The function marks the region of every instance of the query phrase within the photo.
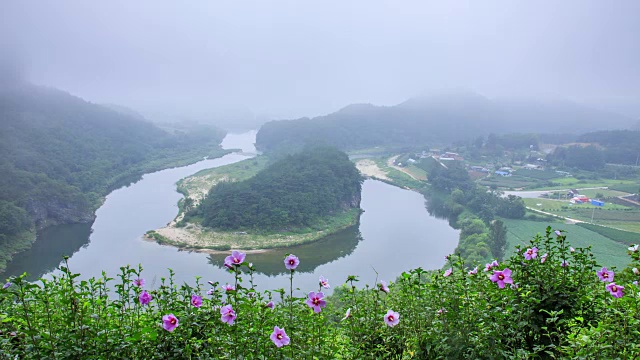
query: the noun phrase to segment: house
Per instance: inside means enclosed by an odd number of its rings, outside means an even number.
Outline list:
[[[505,177],[509,177],[513,175],[511,173],[506,171],[501,171],[499,170],[494,172],[496,173],[494,174],[499,175]]]
[[[471,171],[487,173],[490,171],[486,168],[481,166],[471,166],[470,169]]]
[[[578,204],[589,203],[590,201],[590,200],[587,196],[583,195],[575,195],[570,201],[570,203],[574,204]]]

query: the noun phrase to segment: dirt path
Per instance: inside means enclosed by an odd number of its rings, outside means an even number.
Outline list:
[[[554,192],[568,192],[570,189],[554,189],[552,190],[541,190],[519,191],[505,191],[502,196],[505,197],[511,195],[519,196],[523,198],[537,198],[541,197],[541,195]],[[608,187],[591,187],[589,188],[581,188],[576,190],[591,190],[604,189],[608,189]]]
[[[420,181],[419,179],[418,179],[413,175],[405,169],[401,167],[399,167],[394,164],[396,159],[401,155],[397,155],[392,157],[387,160],[387,165],[393,168],[406,174],[415,180]]]
[[[585,222],[583,223],[588,223],[588,222],[576,219],[574,219],[566,217],[559,216],[559,215],[544,211],[536,209],[530,207],[526,207],[526,209],[539,213],[563,219],[565,220],[567,224],[573,224],[580,223]]]
[[[628,202],[637,206],[640,206],[640,202],[637,202],[633,200],[625,198],[625,196],[629,196],[627,195],[623,196],[616,197],[619,199],[623,201],[624,201]]]

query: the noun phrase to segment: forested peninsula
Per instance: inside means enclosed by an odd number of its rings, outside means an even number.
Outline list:
[[[265,158],[251,159],[224,167],[213,169],[223,181],[214,180],[216,184],[199,204],[191,206],[192,200],[188,201],[183,217],[170,227],[148,232],[148,236],[160,242],[193,249],[225,250],[231,248],[238,248],[247,250],[280,247],[309,242],[356,224],[359,218],[362,182],[363,178],[345,153],[326,147],[309,147],[298,153],[287,155],[264,166]],[[231,181],[230,173],[238,173],[238,168],[245,168],[242,181]],[[195,174],[191,179],[213,175]],[[256,172],[250,175],[252,168]]]
[[[13,254],[29,248],[35,237],[35,230],[57,224],[91,222],[94,218],[94,212],[101,204],[105,195],[117,188],[135,181],[144,173],[194,162],[205,156],[216,157],[226,153],[219,145],[226,132],[214,127],[200,127],[191,131],[169,132],[136,117],[88,102],[59,90],[22,83],[0,88],[0,198],[0,273]]]

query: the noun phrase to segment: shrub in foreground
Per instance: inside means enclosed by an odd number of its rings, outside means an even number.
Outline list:
[[[233,251],[225,260],[225,266],[236,276],[233,283],[221,284],[196,278],[195,284],[177,286],[173,281],[173,272],[155,289],[147,289],[141,268],[122,267],[117,280],[106,277],[79,282],[66,263],[59,276],[29,284],[23,276],[9,280],[0,291],[0,359],[28,358],[157,358],[314,359],[336,358],[347,359],[378,358],[400,359],[603,358],[635,358],[640,356],[640,295],[637,281],[640,277],[640,253],[637,245],[628,248],[633,260],[631,267],[621,270],[598,267],[589,249],[572,249],[563,232],[548,228],[543,236],[538,235],[506,260],[468,268],[458,255],[450,255],[443,271],[410,270],[389,285],[385,280],[358,288],[358,278],[352,275],[327,298],[322,291],[331,286],[328,279],[320,277],[317,289],[305,289],[305,296],[294,296],[296,270],[301,260],[291,254],[284,259],[283,267],[290,273],[290,289],[258,291],[253,280],[254,268],[244,253]]]

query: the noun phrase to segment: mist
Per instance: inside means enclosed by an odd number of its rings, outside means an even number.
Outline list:
[[[444,2],[440,1],[325,1],[321,2],[273,1],[214,2],[210,1],[172,2],[146,0],[97,2],[77,1],[4,1],[0,7],[0,51],[3,59],[0,80],[7,83],[24,77],[33,83],[60,88],[93,102],[126,105],[152,119],[256,118],[275,119],[322,115],[356,102],[391,106],[415,96],[463,88],[490,97],[529,97],[566,99],[640,118],[640,42],[636,41],[640,28],[640,3],[636,1],[539,1],[533,2],[495,1]]]

